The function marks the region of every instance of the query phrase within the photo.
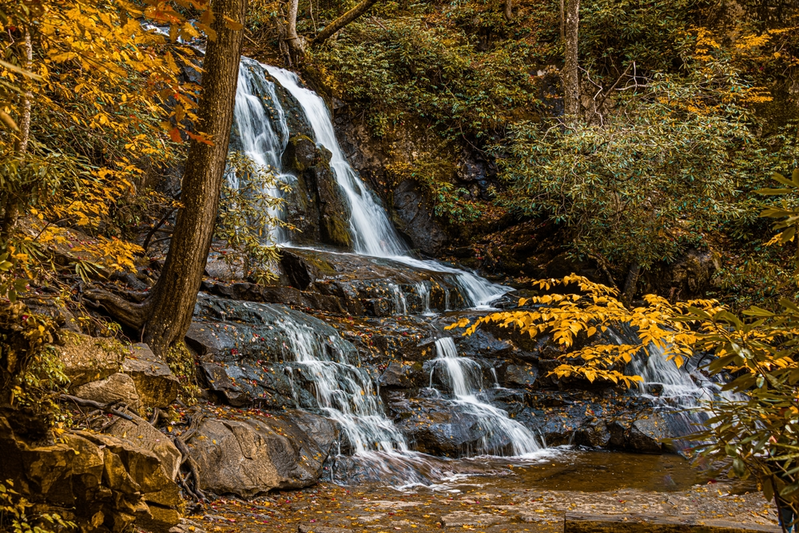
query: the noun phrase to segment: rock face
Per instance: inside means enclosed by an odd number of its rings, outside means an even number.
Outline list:
[[[18,438],[5,418],[0,418],[0,450],[4,459],[0,462],[0,479],[16,479],[17,485],[35,502],[59,507],[63,517],[77,522],[84,530],[89,531],[102,527],[114,532],[122,532],[135,523],[138,527],[158,533],[167,531],[178,522],[183,506],[178,487],[162,468],[160,459],[153,453],[128,441],[111,436],[79,431],[63,433],[58,444],[33,446]]]
[[[352,240],[349,228],[350,209],[347,201],[339,187],[330,165],[330,152],[324,148],[317,146],[311,138],[303,135],[294,135],[289,140],[283,155],[283,167],[296,176],[296,182],[288,195],[286,206],[287,221],[297,229],[292,236],[296,242],[307,243],[322,243],[349,248]]]
[[[434,256],[441,252],[447,241],[447,235],[438,225],[429,206],[429,199],[422,194],[418,186],[412,180],[404,180],[393,190],[393,205],[399,224],[399,229],[408,236],[414,247],[426,254]]]
[[[304,413],[300,416],[301,424],[312,433],[313,438],[287,415],[268,417],[254,415],[238,418],[206,418],[188,444],[191,455],[199,466],[202,488],[218,494],[233,494],[243,497],[249,497],[275,489],[296,489],[314,484],[322,473],[323,463],[327,458],[337,434],[332,423],[323,418]]]
[[[179,382],[165,362],[155,355],[146,344],[139,343],[131,346],[127,351],[127,355],[122,364],[122,371],[132,378],[143,406],[164,408],[169,406],[176,398],[181,386]]]

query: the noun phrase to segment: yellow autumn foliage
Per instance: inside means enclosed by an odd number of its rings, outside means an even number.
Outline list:
[[[534,282],[533,287],[545,291],[578,289],[573,292],[546,293],[540,296],[520,299],[519,304],[523,309],[493,313],[480,318],[472,324],[466,317],[446,328],[467,328],[463,335],[471,335],[483,324],[496,324],[504,328],[514,328],[532,338],[548,335],[561,350],[564,362],[550,373],[558,377],[581,376],[592,382],[598,379],[628,386],[642,378],[623,374],[625,366],[635,358],[645,356],[647,346],[653,345],[661,349],[680,367],[692,352],[691,348],[697,339],[694,321],[675,321],[677,317],[685,315],[689,309],[700,309],[713,314],[723,309],[715,300],[695,300],[686,302],[672,303],[660,296],[648,295],[644,297],[645,305],[629,309],[617,299],[618,293],[615,289],[593,282],[582,276],[572,274],[560,279],[545,279]],[[610,330],[619,330],[626,325],[637,331],[638,342],[634,344],[621,344],[613,341]]]

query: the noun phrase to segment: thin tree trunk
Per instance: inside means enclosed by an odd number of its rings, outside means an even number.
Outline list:
[[[291,64],[297,64],[301,59],[304,54],[304,46],[302,38],[298,34],[296,29],[298,13],[298,0],[289,0],[289,5],[287,33],[285,41],[288,46],[289,50]]]
[[[507,20],[512,20],[513,16],[513,0],[505,0],[504,9],[504,15]]]
[[[571,120],[575,120],[579,117],[580,109],[580,95],[578,61],[579,27],[579,0],[567,0],[566,6],[565,29],[565,57],[562,78],[564,89],[564,112]]]
[[[146,302],[147,314],[142,338],[156,353],[163,354],[176,342],[182,340],[190,324],[211,243],[226,162],[233,115],[243,31],[229,29],[225,22],[226,17],[244,25],[247,0],[215,0],[212,4],[215,16],[214,29],[217,33],[217,40],[209,42],[203,65],[204,71],[198,113],[200,130],[212,137],[212,145],[195,141],[191,142],[182,181],[181,208],[178,213],[174,232],[166,262],[150,299]]]
[[[560,0],[559,19],[560,39],[562,43],[565,39],[565,0]]]
[[[17,158],[22,159],[27,153],[30,135],[33,94],[30,79],[26,83],[26,89],[22,96],[21,108],[18,126],[17,138],[15,144],[14,151]],[[19,210],[19,198],[14,195],[13,191],[9,190],[5,194],[3,219],[0,223],[0,237],[5,242],[12,233],[17,221]],[[24,31],[23,51],[25,60],[23,68],[30,73],[33,66],[33,46],[29,28],[26,24]]]
[[[622,302],[625,306],[630,307],[636,292],[638,280],[639,279],[642,268],[640,264],[633,264],[630,268],[624,284],[624,290],[621,299]]]
[[[378,0],[363,0],[363,1],[326,26],[317,36],[313,38],[311,42],[316,45],[321,44],[348,24],[352,22],[367,12]]]

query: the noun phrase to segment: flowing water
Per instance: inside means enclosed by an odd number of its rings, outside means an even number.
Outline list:
[[[278,95],[278,84],[296,100],[313,133],[315,142],[331,152],[330,166],[350,208],[349,226],[356,254],[392,259],[415,268],[452,274],[455,284],[470,307],[485,307],[509,290],[471,273],[433,261],[424,261],[413,258],[376,197],[366,186],[347,161],[336,138],[330,115],[324,101],[315,93],[301,86],[298,77],[293,73],[244,58],[240,67],[235,112],[236,147],[260,167],[271,170],[282,182],[295,183],[297,178],[283,168],[282,156],[291,134],[287,113]],[[300,376],[312,384],[311,389],[322,413],[339,423],[348,456],[338,456],[335,470],[351,480],[353,476],[363,475],[404,485],[427,484],[453,474],[453,463],[410,451],[404,437],[386,416],[380,397],[375,393],[372,376],[353,359],[354,354],[335,339],[322,339],[311,327],[285,322],[285,331],[295,363],[288,371],[292,389],[299,386]],[[436,344],[441,346],[440,362],[454,377],[455,390],[452,402],[478,418],[488,431],[481,453],[499,453],[508,449],[498,444],[510,442],[510,451],[516,455],[530,454],[541,448],[532,434],[502,411],[479,399],[479,387],[473,391],[473,383],[462,374],[456,375],[461,363],[446,350],[455,349],[451,339],[443,339]],[[409,307],[406,295],[398,285],[390,284],[389,289],[393,298],[395,315],[407,315]],[[424,313],[430,314],[430,286],[423,281],[412,287]],[[289,236],[273,231],[272,236],[278,243],[288,244]],[[236,185],[236,175],[227,177]],[[277,188],[269,193],[280,195]]]
[[[504,455],[503,451],[509,446],[513,456],[531,455],[545,447],[533,433],[520,423],[508,417],[506,412],[492,405],[485,400],[482,382],[482,370],[479,364],[471,359],[459,356],[454,341],[450,336],[435,341],[437,357],[434,361],[434,366],[430,376],[431,388],[436,370],[442,372],[446,383],[452,394],[451,402],[455,408],[474,416],[485,431],[481,447],[476,451],[483,454]]]
[[[245,58],[240,69],[239,89],[236,99],[254,103],[261,97],[271,100],[270,106],[276,110],[272,119],[279,123],[279,127],[239,127],[239,134],[257,139],[273,136],[276,141],[259,143],[271,154],[272,146],[281,145],[285,147],[286,140],[282,135],[287,129],[284,111],[274,93],[274,83],[262,80],[264,70],[285,89],[299,104],[312,129],[316,142],[331,152],[330,166],[349,204],[351,214],[349,223],[355,253],[377,257],[390,258],[416,268],[454,274],[459,287],[471,307],[484,308],[507,292],[507,288],[491,283],[475,274],[441,264],[435,261],[423,261],[411,257],[409,251],[374,194],[369,190],[346,159],[336,138],[330,114],[322,98],[312,91],[301,86],[297,75],[287,70],[261,64]],[[250,112],[248,106],[236,104],[236,123],[246,125],[257,122],[244,116]],[[278,175],[283,175],[279,157],[272,159],[267,155],[257,156],[252,158],[257,162],[263,161],[277,170]],[[246,154],[251,155],[246,146],[254,146],[254,150],[259,150],[258,141],[242,140]],[[267,86],[262,91],[261,85]]]
[[[641,376],[643,380],[637,387],[637,393],[651,400],[659,413],[666,422],[672,435],[683,437],[704,429],[704,423],[709,417],[707,410],[709,402],[722,398],[727,401],[736,401],[741,398],[721,390],[722,384],[709,379],[697,366],[700,355],[688,359],[682,368],[678,368],[674,360],[669,360],[663,349],[651,344],[646,349],[645,357],[635,357],[628,367],[628,374]],[[610,336],[617,344],[635,344],[639,342],[636,332],[628,326],[622,326],[615,331],[608,329]],[[697,443],[677,438],[671,443],[676,450],[684,451]]]

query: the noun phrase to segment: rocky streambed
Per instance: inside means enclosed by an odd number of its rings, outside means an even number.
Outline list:
[[[451,479],[431,487],[397,490],[378,484],[343,487],[326,483],[305,490],[275,493],[248,501],[221,499],[211,503],[205,511],[189,518],[182,526],[214,532],[234,532],[247,531],[332,533],[449,531],[518,532],[562,533],[567,512],[621,517],[616,532],[630,529],[622,521],[644,516],[667,522],[691,521],[717,527],[717,531],[777,531],[775,513],[758,492],[747,492],[748,487],[707,479],[680,457],[582,451],[559,449],[528,463],[491,460],[495,473]]]

